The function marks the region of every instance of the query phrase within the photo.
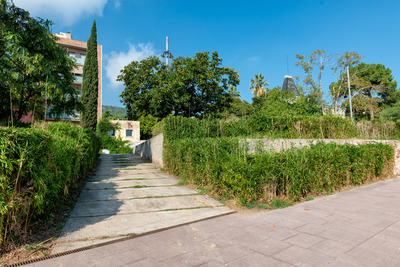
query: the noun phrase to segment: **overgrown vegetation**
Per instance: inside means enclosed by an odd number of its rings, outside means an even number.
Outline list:
[[[109,131],[111,130],[115,131],[119,129],[119,127],[118,123],[114,125],[108,120],[106,119],[102,119],[99,123],[97,127],[101,142],[101,148],[109,150],[110,155],[111,154],[130,154],[132,153],[132,149],[127,145],[130,141],[123,141],[121,137],[119,136],[111,136],[109,135]]]
[[[153,134],[159,133],[163,131],[167,132],[169,139],[174,140],[185,138],[228,137],[259,138],[293,138],[330,139],[400,139],[399,126],[393,122],[368,121],[352,122],[348,119],[332,116],[269,116],[260,114],[256,114],[247,119],[230,120],[210,119],[188,119],[177,117],[173,117],[167,118],[160,123],[156,125]]]
[[[79,181],[84,180],[92,169],[97,159],[100,146],[100,139],[92,132],[68,123],[53,123],[51,124],[37,124],[29,128],[0,128],[0,235],[1,249],[3,250],[18,240],[29,228],[29,222],[45,218],[50,219],[55,211],[60,200],[67,198],[71,189],[76,187]]]
[[[261,199],[270,201],[277,198],[283,198],[291,200],[300,200],[311,194],[319,194],[328,193],[346,186],[362,184],[376,177],[384,177],[391,174],[395,152],[391,146],[380,144],[370,144],[357,146],[351,145],[321,144],[313,145],[309,148],[293,149],[278,153],[249,154],[246,142],[240,137],[265,134],[270,136],[279,135],[286,137],[290,136],[317,138],[341,138],[356,137],[359,133],[357,126],[343,119],[327,117],[317,118],[308,118],[304,117],[297,121],[289,118],[281,119],[265,117],[251,123],[251,119],[234,124],[213,120],[202,120],[178,118],[169,118],[164,121],[164,167],[170,172],[202,187],[210,188],[216,193],[223,196],[236,199],[242,204],[250,203]]]

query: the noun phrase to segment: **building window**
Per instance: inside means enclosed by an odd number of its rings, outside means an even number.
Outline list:
[[[115,130],[109,130],[108,132],[109,136],[115,136]]]
[[[126,130],[126,137],[132,137],[133,131],[134,130]]]
[[[83,66],[86,56],[85,54],[70,52],[69,51],[69,56],[75,58],[75,59],[78,64],[82,64]]]
[[[83,74],[75,74],[73,75],[75,79],[75,82],[82,83],[83,78],[82,75]]]

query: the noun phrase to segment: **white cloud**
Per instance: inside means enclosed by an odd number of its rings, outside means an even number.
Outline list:
[[[122,69],[127,65],[133,61],[139,61],[148,57],[156,54],[152,44],[149,43],[136,45],[129,44],[129,48],[128,52],[111,52],[110,55],[105,55],[104,57],[106,62],[105,67],[106,76],[109,80],[110,88],[116,91],[121,89],[123,84],[122,82],[116,81],[117,77]]]
[[[117,10],[121,5],[120,0],[114,0],[114,5]]]
[[[31,16],[39,17],[49,19],[53,21],[60,21],[66,25],[70,25],[77,21],[81,18],[87,16],[93,15],[97,15],[102,16],[103,10],[108,0],[14,0],[15,5],[24,9],[30,12]]]

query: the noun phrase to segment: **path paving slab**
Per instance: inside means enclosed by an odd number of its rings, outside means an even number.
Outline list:
[[[140,164],[141,165],[129,164],[122,164],[124,165],[116,164],[110,164],[105,166],[103,165],[99,166],[95,168],[96,172],[107,171],[118,171],[137,170],[152,170],[159,171],[159,169],[153,165],[151,164],[146,165]]]
[[[53,254],[100,243],[131,235],[144,233],[232,212],[231,210],[212,198],[203,195],[199,195],[197,190],[183,186],[177,186],[179,180],[161,171],[147,161],[142,160],[137,155],[101,155],[94,172],[89,179],[82,192],[75,207],[65,225],[54,249]]]
[[[160,172],[161,173],[134,173],[130,174],[130,173],[122,175],[104,175],[90,176],[88,180],[89,181],[102,181],[107,180],[111,181],[116,180],[137,179],[144,178],[150,179],[165,178],[174,178],[174,177],[168,174]]]
[[[135,199],[124,201],[109,201],[87,202],[78,202],[70,216],[71,218],[78,217],[88,217],[110,215],[123,214],[138,213],[160,211],[164,210],[183,209],[206,207],[214,207],[223,206],[220,202],[203,195],[190,195],[192,196],[168,197],[144,199]]]
[[[191,195],[198,194],[198,191],[192,188],[180,186],[167,186],[169,187],[137,188],[116,189],[102,190],[85,190],[84,194],[81,194],[78,201],[80,202],[91,201],[119,200],[126,200],[136,198],[162,197],[168,196],[172,196]]]
[[[400,177],[333,195],[320,198],[280,210],[275,210],[252,216],[246,216],[238,213],[186,224],[166,230],[79,252],[35,263],[30,265],[35,267],[58,266],[201,266],[360,266],[400,266],[400,204]],[[66,242],[59,245],[75,249],[73,242]],[[390,199],[394,202],[389,204],[381,199]],[[87,240],[85,244],[99,240]],[[172,218],[172,212],[167,218]],[[126,215],[125,218],[134,219]],[[82,228],[82,232],[89,229]]]
[[[214,207],[210,208],[187,209],[167,211],[153,212],[133,214],[127,214],[112,216],[102,216],[88,217],[70,218],[65,225],[59,238],[58,241],[63,242],[91,238],[98,238],[118,236],[132,234],[139,234],[190,222],[230,212],[232,212],[228,207]]]
[[[136,180],[114,181],[107,181],[89,182],[85,185],[84,190],[97,190],[104,189],[121,188],[125,188],[139,186],[168,186],[175,185],[180,181],[177,179],[173,178],[171,179],[154,179]]]
[[[94,176],[122,176],[140,174],[144,175],[147,174],[158,174],[162,173],[160,170],[156,169],[138,169],[134,170],[101,170],[91,175]]]

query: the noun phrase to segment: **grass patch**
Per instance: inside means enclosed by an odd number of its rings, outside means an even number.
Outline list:
[[[280,209],[288,207],[293,205],[293,202],[291,201],[275,198],[274,200],[268,201],[263,200],[261,201],[253,201],[249,203],[245,204],[245,207],[249,209],[257,208],[262,209]]]

